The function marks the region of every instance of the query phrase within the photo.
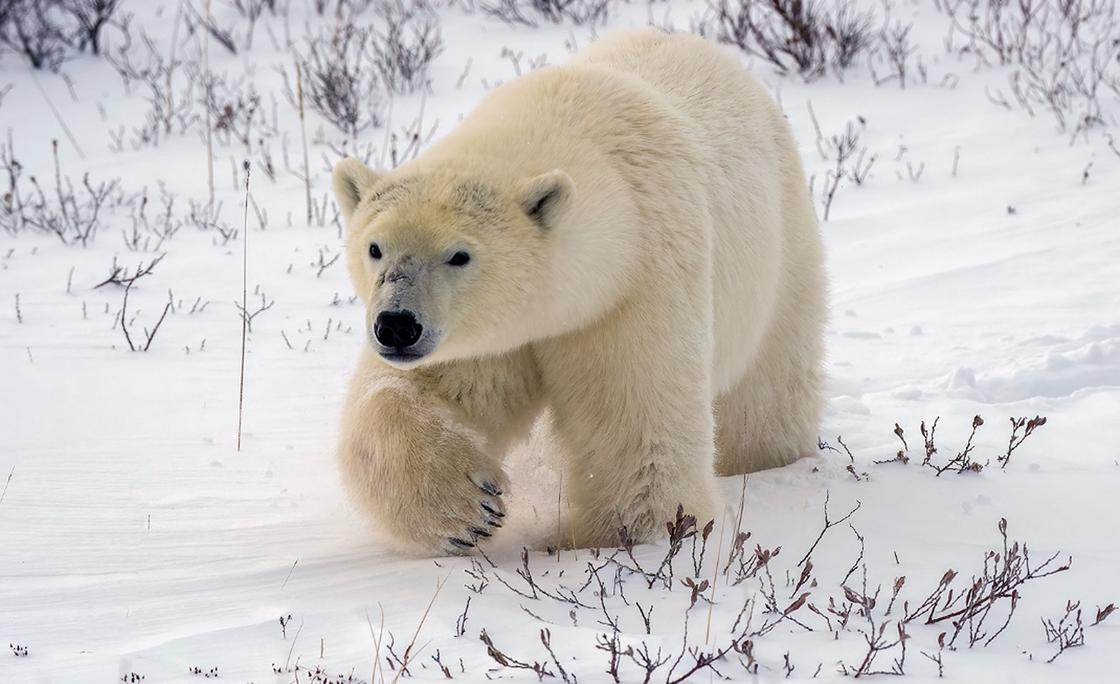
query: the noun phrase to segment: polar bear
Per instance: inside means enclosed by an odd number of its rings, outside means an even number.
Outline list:
[[[527,434],[538,413],[548,410],[572,508],[570,539],[578,546],[615,545],[621,527],[637,540],[651,540],[680,505],[703,521],[716,516],[722,505],[716,478],[790,463],[814,450],[821,404],[822,329],[826,316],[826,285],[818,226],[794,140],[779,108],[729,53],[697,37],[647,30],[617,33],[590,46],[564,65],[540,69],[494,89],[457,128],[414,160],[388,172],[376,172],[353,158],[339,162],[332,183],[346,227],[347,264],[355,289],[365,306],[368,337],[344,410],[340,449],[342,477],[358,503],[399,546],[425,553],[468,554],[503,526],[504,454]]]

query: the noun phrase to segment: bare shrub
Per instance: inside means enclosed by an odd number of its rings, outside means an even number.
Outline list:
[[[981,574],[973,576],[967,585],[958,589],[953,585],[958,573],[949,569],[938,585],[918,606],[911,610],[908,602],[903,605],[907,621],[925,617],[925,624],[930,625],[949,621],[951,632],[946,643],[951,648],[962,633],[967,637],[969,647],[981,644],[987,646],[1006,629],[1012,618],[1021,596],[1020,590],[1026,583],[1068,570],[1071,565],[1071,559],[1063,563],[1054,563],[1059,554],[1054,553],[1041,563],[1032,566],[1028,546],[1017,541],[1008,542],[1006,519],[1001,519],[998,526],[1002,541],[1002,548],[985,552]],[[1006,614],[1003,623],[987,623],[995,607],[1005,606]]]
[[[1045,425],[1048,420],[1044,417],[1037,416],[1029,421],[1026,417],[1014,418],[1009,418],[1012,430],[1006,453],[996,459],[1001,463],[1001,468],[1006,468],[1010,461],[1014,451],[1019,448],[1026,439],[1037,429]],[[1022,433],[1018,432],[1023,429]]]
[[[143,124],[133,129],[132,143],[135,148],[150,145],[157,145],[163,137],[174,132],[185,133],[199,120],[195,108],[194,83],[202,79],[195,73],[197,65],[187,63],[170,52],[166,57],[149,35],[141,34],[141,49],[126,45],[105,56],[124,81],[125,89],[130,91],[134,85],[139,85],[149,106]],[[179,79],[184,83],[181,90],[176,90],[176,83]]]
[[[23,165],[15,156],[10,133],[8,143],[0,147],[0,162],[7,180],[7,187],[0,201],[0,226],[11,235],[17,234],[24,225],[24,211],[25,203],[21,193],[21,181],[23,174]]]
[[[975,446],[974,442],[978,429],[986,423],[981,416],[975,415],[971,422],[971,431],[963,448],[954,456],[943,463],[936,462],[935,457],[940,452],[936,443],[936,433],[939,421],[939,416],[928,427],[925,421],[921,421],[919,430],[923,440],[924,455],[921,465],[933,469],[938,477],[946,472],[967,473],[979,473],[988,465],[989,461],[981,462],[974,460],[972,456]],[[1011,432],[1006,451],[995,459],[1005,468],[1010,461],[1012,454],[1039,428],[1047,424],[1046,417],[1037,416],[1029,421],[1026,417],[1010,418]],[[895,463],[909,464],[909,449],[903,428],[896,423],[894,433],[902,445],[893,458],[875,461],[876,464]]]
[[[0,42],[14,52],[25,57],[33,68],[57,71],[66,57],[70,35],[62,13],[57,3],[50,0],[5,0],[0,11]]]
[[[119,323],[129,349],[134,352],[139,351],[147,352],[150,348],[156,334],[162,325],[171,307],[171,300],[166,303],[158,319],[150,331],[147,327],[143,327],[143,341],[134,340],[129,327],[136,319],[128,317],[128,299],[131,289],[139,278],[133,278],[125,284],[122,306],[119,315]]]
[[[954,33],[950,38],[950,47],[962,54],[974,55],[982,64],[1012,66],[1008,80],[1009,98],[1000,92],[990,98],[1009,109],[1013,100],[1033,117],[1037,109],[1049,111],[1062,130],[1074,136],[1107,122],[1101,95],[1110,90],[1120,96],[1120,27],[1117,20],[1115,3],[1110,0],[958,0],[940,4],[953,23]]]
[[[829,221],[831,207],[840,183],[843,178],[851,173],[848,169],[848,162],[860,147],[859,142],[860,133],[850,120],[846,125],[843,134],[834,135],[829,139],[828,148],[835,163],[834,167],[827,172],[825,186],[822,193],[823,215],[823,221]]]
[[[872,44],[872,36],[871,31],[872,17],[870,13],[860,12],[847,2],[837,2],[833,13],[822,12],[822,22],[826,43],[831,45],[831,58],[834,65],[840,70],[850,67],[858,56],[862,55]],[[795,6],[800,2],[789,3]]]
[[[128,268],[120,266],[115,256],[111,265],[108,277],[92,288],[97,289],[110,285],[114,285],[122,287],[127,287],[133,284],[138,280],[153,274],[155,269],[167,254],[162,254],[147,263],[139,262],[134,270],[130,272]]]
[[[373,0],[333,0],[334,9],[331,13],[338,18],[359,14],[367,9],[373,2]],[[314,0],[314,6],[316,13],[320,16],[325,16],[332,5],[332,0]]]
[[[902,90],[906,88],[908,78],[911,74],[911,59],[918,49],[910,42],[910,35],[913,25],[898,22],[892,25],[888,23],[880,30],[877,41],[877,46],[873,52],[871,58],[872,63],[871,72],[877,86],[894,80]],[[875,72],[874,62],[880,59],[886,63],[887,73],[881,77]]]
[[[104,28],[112,24],[114,15],[120,7],[122,0],[62,0],[60,7],[73,18],[77,26],[75,33],[78,48],[83,50],[88,46],[94,55],[101,55],[101,35]]]
[[[103,32],[106,27],[114,26],[128,39],[130,16],[120,16],[118,11],[123,0],[4,0],[0,5],[0,44],[25,57],[33,68],[57,71],[71,49],[84,51],[88,48],[95,56],[101,54],[103,47]]]
[[[524,68],[521,61],[525,56],[523,51],[515,51],[507,47],[503,47],[501,53],[501,57],[508,60],[513,68],[515,75],[520,76],[527,71],[533,71],[547,66],[547,55],[542,53],[534,57],[530,57],[526,60],[527,64]]]
[[[164,242],[174,237],[186,223],[174,213],[177,196],[167,190],[162,181],[159,185],[159,205],[150,217],[147,210],[152,204],[149,199],[147,186],[142,190],[139,200],[130,204],[130,228],[121,230],[122,235],[126,248],[132,251],[154,252],[159,250]]]
[[[826,171],[821,192],[821,201],[823,210],[822,221],[829,221],[833,203],[842,180],[847,177],[861,187],[868,179],[872,168],[877,159],[877,155],[868,155],[868,148],[860,144],[860,138],[867,121],[861,116],[854,121],[848,121],[842,133],[833,135],[826,139],[816,118],[811,102],[808,107],[816,135],[816,146],[823,160],[831,162],[833,167]],[[810,181],[810,191],[812,195],[815,179]],[[850,472],[858,480],[859,476],[852,468]],[[821,448],[826,448],[822,441]]]
[[[503,652],[495,645],[484,628],[479,635],[480,640],[486,647],[488,656],[496,662],[499,666],[508,668],[532,671],[539,679],[556,676],[549,668],[548,662],[535,661],[528,663],[512,657]],[[541,639],[545,646],[550,649],[550,640],[547,635],[547,630],[541,630]],[[563,681],[571,681],[566,675]]]
[[[536,28],[542,20],[556,24],[565,21],[569,21],[576,25],[593,25],[605,23],[612,0],[499,0],[495,3],[482,5],[483,12],[510,24],[521,25]]]
[[[858,635],[860,646],[835,662],[841,674],[855,678],[877,675],[906,675],[908,644],[917,638],[936,640],[935,647],[920,652],[944,673],[943,653],[956,647],[987,647],[1009,627],[1027,584],[1068,570],[1071,562],[1057,563],[1057,552],[1036,565],[1025,544],[1009,539],[1006,519],[998,522],[1001,543],[983,555],[982,568],[967,581],[950,568],[928,592],[917,589],[901,574],[882,584],[870,581],[863,537],[850,521],[859,509],[858,503],[835,521],[829,515],[826,495],[824,525],[798,564],[779,568],[781,547],[748,551],[741,513],[728,530],[734,541],[726,566],[716,554],[714,579],[723,574],[731,591],[719,595],[707,579],[701,580],[704,552],[714,529],[714,519],[702,526],[681,508],[665,526],[668,538],[663,557],[635,547],[626,529],[620,530],[619,548],[589,549],[583,586],[566,585],[565,574],[531,570],[531,553],[524,549],[516,573],[520,581],[507,581],[502,575],[513,575],[484,555],[464,570],[474,583],[466,587],[479,595],[491,585],[501,585],[523,600],[522,611],[543,623],[537,612],[548,605],[567,612],[576,627],[591,609],[600,628],[595,643],[607,681],[684,682],[705,670],[728,681],[760,672],[754,646],[777,627],[828,634],[830,639],[848,642]],[[560,681],[576,681],[565,668],[573,656],[558,650],[547,628],[540,632],[540,647],[515,653],[497,645],[508,638],[485,628],[480,636],[490,659],[498,666]],[[679,630],[681,643],[666,656],[660,635],[655,653],[641,634],[625,633],[620,625],[640,617],[646,635],[651,635],[652,602],[648,611],[641,602],[679,592],[680,611],[667,618]],[[813,560],[822,537],[845,522],[859,542],[858,556],[842,579],[818,575]],[[700,600],[712,605],[732,599],[743,604],[733,624],[707,630],[702,643],[690,641],[690,617]],[[1078,604],[1070,603],[1063,619],[1044,622],[1048,638],[1062,650],[1083,642]],[[390,648],[389,664],[401,673],[409,659]],[[789,677],[797,667],[787,651],[780,669]],[[759,582],[753,591],[741,585],[749,579]],[[1112,609],[1097,609],[1098,620]],[[457,637],[466,631],[457,625]]]
[[[831,66],[838,73],[852,64],[857,57],[865,53],[871,44],[872,14],[855,9],[850,3],[841,0],[829,11],[820,0],[719,0],[710,6],[709,15],[700,28],[700,33],[712,35],[721,42],[734,45],[748,54],[762,58],[784,73],[796,72],[808,81],[823,76]]]
[[[382,108],[376,67],[368,61],[373,37],[371,30],[348,23],[344,23],[329,32],[307,37],[302,54],[297,54],[303,77],[304,101],[321,116],[345,134],[353,138],[368,128],[380,126]],[[298,96],[284,71],[284,76],[286,96],[293,107],[298,106]]]
[[[380,75],[384,87],[396,94],[406,94],[427,88],[431,63],[444,50],[440,33],[438,16],[420,3],[407,7],[402,0],[383,5],[382,12],[386,26],[384,32],[375,34],[371,42],[372,60]]]
[[[29,178],[35,190],[35,199],[27,205],[27,212],[23,217],[24,224],[57,236],[64,245],[86,245],[96,234],[102,223],[102,210],[119,201],[119,185],[116,179],[93,184],[87,172],[82,178],[80,189],[75,189],[69,178],[57,187],[54,201],[49,200],[35,178]]]
[[[928,432],[924,420],[920,427],[924,442],[925,455],[922,464],[935,470],[938,476],[949,470],[962,474],[968,472],[978,473],[985,467],[986,463],[982,464],[972,460],[971,455],[974,449],[973,443],[977,430],[984,425],[983,419],[978,415],[973,418],[970,433],[964,448],[942,465],[933,462],[933,457],[937,452],[935,437],[938,419],[934,420]]]
[[[205,89],[203,104],[211,112],[213,132],[220,143],[227,145],[235,140],[251,151],[254,140],[258,139],[257,130],[265,124],[261,106],[261,97],[251,82],[247,83],[244,78],[232,80],[219,76],[211,76],[209,87]]]
[[[1070,648],[1083,646],[1085,642],[1080,602],[1067,601],[1064,614],[1056,624],[1053,620],[1043,619],[1042,621],[1048,643],[1057,645],[1058,650],[1047,662],[1052,663],[1063,653]]]
[[[188,32],[193,34],[201,29],[207,33],[224,48],[232,54],[236,55],[238,50],[231,30],[219,24],[211,14],[203,15],[189,3],[182,6],[188,11],[184,19]]]
[[[245,32],[245,42],[244,46],[246,51],[251,50],[256,24],[266,9],[271,14],[275,16],[277,11],[277,0],[231,0],[231,3],[241,16],[247,20],[248,25]]]
[[[52,141],[52,150],[55,162],[53,184],[46,189],[36,176],[28,176],[29,189],[22,186],[23,167],[15,157],[11,141],[0,152],[0,160],[8,175],[9,187],[0,206],[0,224],[8,233],[15,234],[24,229],[31,229],[54,235],[64,244],[85,246],[92,240],[103,225],[103,213],[108,209],[126,204],[128,200],[121,190],[117,179],[95,183],[85,173],[77,188],[69,176],[62,175],[59,162],[57,141]]]
[[[868,590],[866,576],[866,567],[864,567],[862,589],[857,591],[847,586],[843,587],[846,600],[854,606],[859,617],[863,618],[864,626],[856,627],[856,631],[863,637],[867,648],[861,660],[857,663],[849,664],[841,662],[842,671],[855,677],[881,675],[904,675],[907,651],[906,642],[912,637],[906,632],[906,621],[894,621],[894,629],[888,631],[892,621],[887,619],[885,614],[877,616],[876,611],[881,587],[877,586],[873,593]],[[893,652],[897,647],[899,651],[890,670],[874,670],[876,660],[879,656]]]

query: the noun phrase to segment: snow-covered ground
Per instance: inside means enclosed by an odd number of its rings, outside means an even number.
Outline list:
[[[119,181],[117,206],[106,208],[88,244],[68,244],[33,227],[0,234],[0,644],[0,682],[196,681],[214,669],[221,680],[251,682],[538,679],[610,681],[611,641],[618,637],[619,680],[643,681],[639,649],[666,659],[647,681],[677,681],[697,665],[696,655],[736,647],[692,679],[835,679],[858,672],[869,650],[865,635],[881,626],[886,644],[952,568],[954,598],[984,571],[987,549],[1003,550],[998,526],[1029,546],[1032,571],[1053,554],[1070,569],[1020,585],[1010,625],[989,644],[1013,600],[998,600],[971,649],[968,624],[952,646],[953,620],[910,619],[904,644],[884,650],[867,670],[890,671],[903,653],[905,675],[922,682],[943,676],[960,682],[1114,681],[1120,668],[1120,616],[1090,627],[1100,609],[1120,599],[1120,218],[1120,156],[1107,145],[1110,120],[1071,140],[1047,113],[997,106],[990,96],[1008,87],[1008,72],[944,50],[949,20],[925,0],[894,4],[892,19],[910,23],[926,77],[876,86],[865,64],[808,83],[743,57],[777,95],[794,128],[823,214],[830,139],[851,122],[874,165],[862,186],[843,179],[822,229],[829,255],[832,318],[828,330],[828,408],[820,436],[832,446],[787,468],[726,480],[727,514],[714,522],[701,572],[693,573],[693,539],[685,540],[670,583],[633,573],[635,562],[653,573],[670,542],[632,549],[547,553],[564,508],[544,438],[520,449],[511,463],[513,512],[486,559],[403,559],[377,546],[342,496],[332,453],[344,384],[362,343],[360,306],[351,297],[329,185],[329,167],[344,136],[311,112],[307,117],[315,220],[306,222],[299,120],[275,67],[293,69],[286,42],[333,24],[296,1],[286,17],[261,17],[251,50],[244,49],[244,20],[226,3],[214,3],[219,24],[233,26],[239,54],[210,45],[211,68],[256,89],[262,102],[250,144],[215,139],[217,227],[186,219],[207,201],[207,154],[199,123],[138,147],[131,142],[149,107],[140,84],[128,91],[107,61],[86,55],[65,63],[61,76],[31,70],[11,52],[0,60],[0,132],[25,171],[21,191],[33,198],[30,175],[56,205],[55,139],[62,186]],[[387,125],[358,136],[385,163],[386,127],[407,147],[407,128],[445,134],[487,89],[516,75],[515,63],[556,63],[606,29],[544,22],[534,30],[456,6],[438,10],[446,49],[432,64],[430,94],[395,97]],[[176,2],[124,3],[161,52],[178,36],[181,59],[197,57],[199,41],[176,23]],[[706,9],[703,1],[613,6],[608,28],[659,24],[687,30]],[[970,456],[988,467],[962,474],[925,468],[919,424],[939,418],[933,462],[942,465],[965,446],[975,414],[983,417]],[[171,302],[148,351],[132,352],[122,330],[123,286],[104,282],[114,262],[131,271],[166,254],[129,292],[125,320],[138,346]],[[1080,601],[1086,643],[1057,657],[1040,619],[1060,620],[1069,601]],[[256,311],[246,351],[243,442],[237,450],[243,247],[247,236],[249,310]],[[781,547],[767,566],[736,585],[736,561],[724,574],[741,509],[744,559]],[[1048,418],[1001,467],[1014,416]],[[804,557],[824,527],[826,498],[831,522],[860,507],[812,548],[810,578],[799,587]],[[253,162],[247,235],[242,228],[244,158]],[[909,463],[891,462],[900,447],[896,422],[909,446]],[[692,580],[712,582],[690,610]],[[52,113],[47,97],[72,131],[83,159]],[[882,589],[868,616],[852,605]],[[501,666],[506,655],[547,673]],[[524,545],[534,584],[518,575]],[[188,76],[180,70],[171,91],[185,93]],[[275,179],[265,172],[264,149],[272,155]],[[182,229],[160,243],[167,222]],[[488,656],[483,629],[500,653]],[[541,643],[548,628],[555,657]]]

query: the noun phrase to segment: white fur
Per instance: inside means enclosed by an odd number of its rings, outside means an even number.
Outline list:
[[[348,220],[348,264],[372,321],[388,295],[378,276],[404,254],[426,283],[416,298],[426,326],[441,335],[435,350],[418,365],[387,364],[371,349],[364,353],[344,417],[341,459],[347,484],[360,502],[398,543],[429,552],[450,551],[448,537],[467,539],[471,529],[495,521],[478,504],[500,507],[500,497],[480,492],[479,479],[506,486],[501,459],[542,410],[549,409],[575,516],[571,536],[578,545],[613,544],[622,525],[638,539],[653,537],[680,504],[702,519],[714,516],[719,506],[715,475],[741,473],[788,463],[813,451],[820,408],[821,363],[826,287],[817,225],[794,142],[779,110],[759,85],[724,50],[695,37],[643,30],[614,34],[586,49],[566,65],[537,71],[498,88],[452,133],[414,161],[382,176],[349,159],[335,170],[336,195]],[[456,270],[443,266],[443,255],[454,249],[471,249],[472,265]],[[483,445],[440,424],[458,422],[483,435]],[[552,198],[534,223],[524,213],[541,196]],[[373,262],[367,253],[371,241],[385,245],[385,259]],[[487,190],[467,193],[465,182]]]

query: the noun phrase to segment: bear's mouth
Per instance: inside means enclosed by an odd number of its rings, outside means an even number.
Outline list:
[[[415,362],[427,356],[427,351],[420,352],[411,350],[393,349],[380,349],[378,353],[384,360],[394,363],[405,364]]]
[[[373,340],[373,347],[382,360],[394,365],[402,367],[414,365],[431,355],[437,345],[431,335],[426,335],[415,344],[406,347],[386,345]]]

